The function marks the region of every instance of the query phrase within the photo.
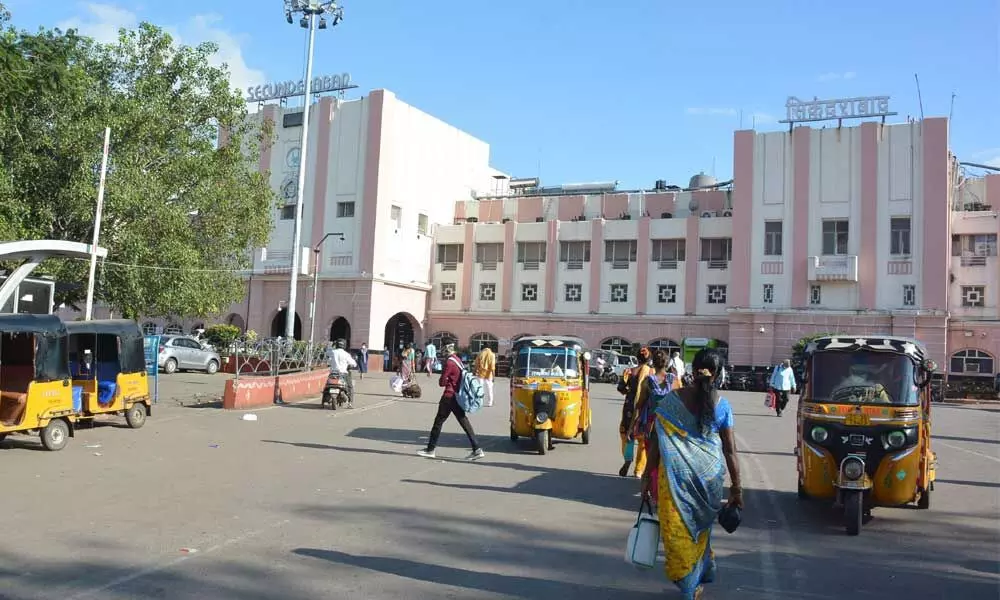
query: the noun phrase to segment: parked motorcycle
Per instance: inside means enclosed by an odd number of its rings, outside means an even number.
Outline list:
[[[331,370],[328,376],[323,392],[321,406],[329,405],[330,409],[335,410],[339,407],[346,405],[349,407],[353,404],[353,394],[348,384],[346,377],[339,372]]]

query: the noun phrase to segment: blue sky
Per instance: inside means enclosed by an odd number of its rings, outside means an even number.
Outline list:
[[[344,0],[345,20],[340,26],[317,34],[316,74],[351,73],[361,92],[387,87],[404,100],[490,143],[493,166],[517,176],[539,176],[548,184],[620,179],[622,188],[649,188],[657,178],[681,184],[702,169],[727,179],[732,173],[732,131],[756,121],[759,130],[780,129],[786,96],[833,98],[890,94],[899,121],[920,114],[913,74],[919,72],[925,115],[948,116],[953,91],[956,95],[951,146],[963,161],[1000,163],[1000,5],[994,0],[963,0],[961,9],[926,0],[888,0],[878,3],[810,3],[794,0],[673,2],[669,0],[504,0]],[[74,26],[99,38],[144,19],[175,32],[185,44],[210,39],[218,42],[238,84],[301,78],[305,31],[284,21],[281,0],[201,0],[96,2],[5,0],[18,26]]]

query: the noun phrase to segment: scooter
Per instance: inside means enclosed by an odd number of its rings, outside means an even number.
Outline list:
[[[353,395],[351,390],[348,385],[346,377],[337,371],[331,370],[328,376],[323,392],[321,406],[329,405],[330,409],[335,410],[339,407],[346,405],[351,408],[353,404]]]

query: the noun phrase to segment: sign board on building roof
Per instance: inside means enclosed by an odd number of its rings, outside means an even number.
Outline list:
[[[793,123],[891,116],[898,114],[890,111],[889,102],[890,96],[860,97],[852,98],[821,100],[816,97],[811,101],[803,101],[791,95],[786,102],[786,119],[778,122],[783,123]]]
[[[268,100],[299,96],[305,95],[305,80],[301,79],[297,81],[290,80],[281,82],[271,82],[247,88],[246,102],[262,102]],[[344,73],[337,75],[326,75],[313,78],[311,86],[310,93],[316,94],[330,92],[342,91],[359,87],[351,84],[351,77],[349,73]]]

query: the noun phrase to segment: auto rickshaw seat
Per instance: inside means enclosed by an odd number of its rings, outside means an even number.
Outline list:
[[[114,382],[99,380],[98,383],[98,400],[99,404],[104,405],[110,404],[113,400],[117,386]]]
[[[0,422],[9,425],[19,424],[23,418],[27,402],[27,394],[29,386],[34,377],[34,368],[29,365],[5,365],[0,368]]]

